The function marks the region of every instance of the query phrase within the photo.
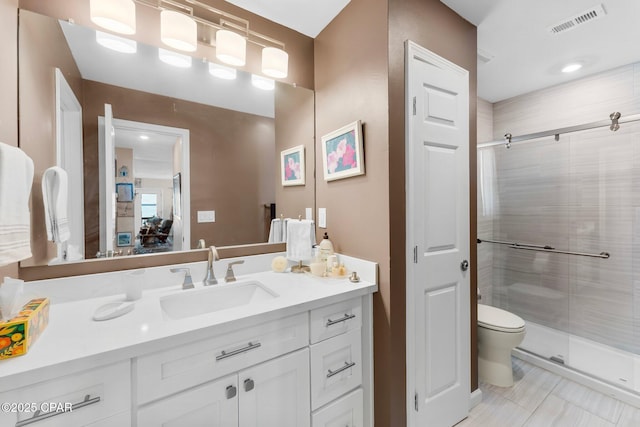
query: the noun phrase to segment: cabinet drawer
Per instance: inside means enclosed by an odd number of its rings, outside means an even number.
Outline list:
[[[361,333],[358,329],[311,346],[311,401],[313,411],[334,399],[361,385],[362,379],[361,346]]]
[[[319,308],[311,311],[310,320],[310,334],[311,344],[316,343],[349,331],[360,328],[362,323],[362,311],[361,298],[355,298],[350,300]]]
[[[363,390],[360,388],[317,411],[312,416],[312,427],[363,427]]]
[[[86,427],[131,427],[131,411],[127,411],[96,422],[88,425]],[[40,427],[37,423],[32,427]]]
[[[36,409],[46,406],[48,410],[42,412],[53,412],[57,414],[47,417],[42,413],[34,419],[34,411],[14,413],[10,412],[0,412],[0,426],[12,427],[17,424],[31,427],[78,426],[110,426],[114,424],[95,422],[107,419],[119,413],[130,410],[131,391],[131,372],[129,360],[118,363],[50,380],[0,394],[0,402],[35,404]],[[125,426],[130,425],[130,418],[120,425]],[[73,408],[70,412],[69,406]]]
[[[137,358],[138,403],[143,404],[173,393],[204,383],[280,355],[306,346],[308,342],[308,317],[305,312],[297,315],[230,332],[216,337],[177,348]]]
[[[153,427],[157,426],[170,427],[196,426],[225,427],[238,426],[238,398],[237,375],[231,375],[221,379],[189,390],[144,406],[138,410],[138,427]]]

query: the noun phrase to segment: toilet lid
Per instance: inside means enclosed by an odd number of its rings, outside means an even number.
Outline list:
[[[478,304],[478,325],[489,329],[506,332],[519,332],[524,330],[525,324],[524,320],[520,317],[514,314],[496,307]]]

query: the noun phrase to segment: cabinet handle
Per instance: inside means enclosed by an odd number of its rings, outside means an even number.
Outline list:
[[[19,421],[15,424],[15,427],[22,427],[46,419],[59,415],[67,413],[66,411],[62,412],[48,412],[42,413],[38,409],[31,418],[25,420]],[[100,402],[101,398],[98,396],[91,398],[90,394],[86,394],[83,401],[75,403],[71,406],[71,410],[69,412]]]
[[[226,397],[227,399],[231,399],[235,397],[237,393],[237,389],[235,386],[231,385],[226,387]]]
[[[251,379],[245,379],[244,384],[244,388],[246,392],[250,391],[254,389],[255,385],[254,381]]]
[[[239,354],[259,348],[261,345],[259,342],[255,343],[249,342],[247,346],[234,350],[228,352],[223,350],[220,355],[216,356],[216,361],[222,360]]]
[[[345,314],[344,317],[339,319],[335,320],[328,319],[326,323],[326,327],[328,327],[354,318],[357,316],[354,314]]]
[[[326,376],[328,378],[330,378],[356,365],[356,363],[354,362],[345,362],[345,364],[337,370],[333,371],[330,368]]]

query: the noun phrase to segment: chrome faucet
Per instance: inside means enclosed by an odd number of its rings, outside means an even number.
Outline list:
[[[225,277],[225,282],[232,282],[236,281],[236,277],[235,277],[233,269],[233,265],[242,264],[244,263],[244,260],[239,260],[241,261],[237,261],[229,263],[227,269]]]
[[[172,268],[170,271],[173,273],[183,272],[185,273],[184,280],[182,285],[182,289],[193,289],[194,287],[194,283],[193,285],[192,279],[189,268]]]
[[[208,263],[206,275],[203,281],[204,286],[214,285],[219,284],[215,276],[213,268],[213,262],[220,259],[217,252],[215,246],[210,246],[209,250],[208,259]]]

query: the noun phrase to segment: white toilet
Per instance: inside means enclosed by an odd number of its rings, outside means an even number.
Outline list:
[[[479,349],[478,362],[479,379],[484,382],[502,387],[509,387],[513,385],[513,375],[511,359],[511,351],[523,341],[525,334],[525,323],[523,319],[516,315],[505,310],[490,306],[478,304],[478,345]]]

